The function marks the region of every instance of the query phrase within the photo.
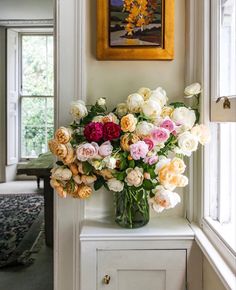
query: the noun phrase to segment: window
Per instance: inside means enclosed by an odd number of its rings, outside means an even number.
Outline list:
[[[205,176],[205,183],[204,218],[203,222],[205,230],[215,245],[219,248],[224,249],[222,253],[233,268],[234,262],[233,256],[236,252],[236,148],[236,64],[236,4],[234,0],[211,0],[211,17],[212,21],[211,26],[211,104],[211,121],[210,125],[212,134],[212,139],[208,149],[205,152],[205,163],[206,167]]]
[[[53,37],[51,34],[39,33],[19,33],[20,55],[20,80],[20,88],[19,93],[20,101],[20,129],[21,159],[38,157],[36,156],[47,151],[47,146],[48,140],[52,138],[54,129],[54,100],[53,96],[54,92],[53,87]]]

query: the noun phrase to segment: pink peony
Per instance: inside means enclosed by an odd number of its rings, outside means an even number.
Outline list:
[[[100,142],[103,137],[103,124],[99,122],[91,122],[85,126],[84,131],[84,135],[86,139],[90,142],[94,141],[95,142]]]
[[[121,130],[120,126],[112,122],[108,122],[104,124],[103,129],[103,137],[105,141],[117,139],[120,137]]]
[[[156,163],[157,163],[158,159],[158,156],[156,155],[152,155],[154,156],[146,157],[145,156],[144,162],[147,164],[152,165]]]
[[[88,159],[92,159],[96,157],[98,155],[98,151],[99,147],[97,143],[93,142],[91,143],[84,143],[78,146],[76,150],[77,159],[81,161],[87,161]]]
[[[139,141],[131,145],[130,146],[130,153],[132,157],[134,160],[138,160],[142,158],[145,158],[148,152],[149,152],[148,145],[143,141]]]
[[[110,142],[111,141],[107,141],[103,143],[102,143],[100,147],[99,148],[99,152],[98,150],[100,156],[105,157],[111,155],[113,148],[113,147]]]
[[[168,119],[165,119],[160,125],[160,127],[165,129],[169,131],[169,132],[173,132],[175,129],[175,124],[172,120]]]
[[[143,140],[148,146],[149,151],[151,151],[153,149],[154,145],[154,143],[152,139],[148,138],[144,138]]]
[[[155,128],[155,129],[151,131],[151,135],[153,140],[154,140],[155,143],[163,143],[167,141],[169,137],[169,131],[163,128]]]

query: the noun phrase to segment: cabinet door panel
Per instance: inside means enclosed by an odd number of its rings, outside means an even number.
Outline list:
[[[158,290],[185,290],[186,272],[186,250],[122,250],[120,251],[98,251],[98,263],[97,267],[98,271],[97,282],[97,289],[100,290]],[[107,274],[110,278],[109,284],[104,284],[103,277]]]

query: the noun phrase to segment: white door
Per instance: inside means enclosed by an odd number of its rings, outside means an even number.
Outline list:
[[[186,282],[186,250],[123,250],[115,251],[103,250],[98,252],[98,256],[97,267],[98,271],[97,276],[97,289],[100,290],[179,290],[184,290]]]

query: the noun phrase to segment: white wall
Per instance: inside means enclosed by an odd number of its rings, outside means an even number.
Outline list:
[[[206,258],[204,258],[203,263],[203,290],[226,290],[219,278]]]
[[[20,20],[35,19],[52,19],[53,17],[53,0],[1,0],[0,3],[0,20],[15,20],[22,19]]]

